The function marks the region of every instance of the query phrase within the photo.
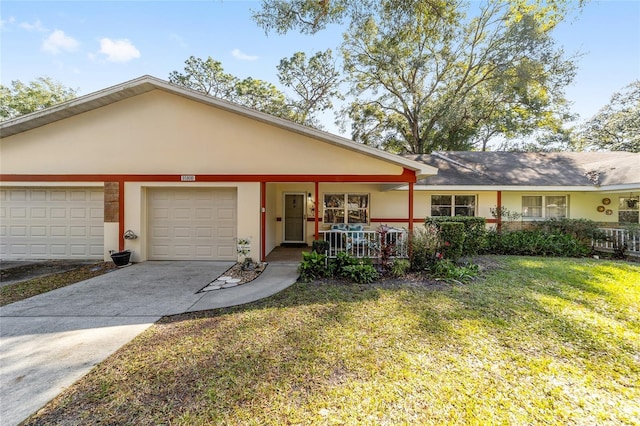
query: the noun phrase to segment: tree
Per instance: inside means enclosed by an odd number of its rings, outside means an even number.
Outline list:
[[[40,77],[26,84],[18,80],[11,81],[11,86],[0,85],[0,120],[5,120],[13,118],[17,116],[33,112],[58,104],[76,97],[77,90],[66,87],[48,77]]]
[[[488,139],[497,135],[508,137],[529,134],[540,127],[559,128],[565,101],[562,90],[572,79],[575,73],[573,63],[563,60],[561,51],[554,50],[553,42],[530,13],[515,18],[511,8],[501,2],[491,1],[482,7],[478,16],[468,20],[459,6],[446,1],[435,15],[432,8],[417,8],[412,17],[400,15],[397,10],[384,11],[379,19],[369,18],[363,25],[348,32],[343,49],[346,69],[353,84],[351,93],[356,97],[349,109],[356,140],[379,141],[382,146],[405,152],[426,153],[436,150],[467,150],[480,147],[485,150]]]
[[[312,114],[332,107],[331,98],[340,98],[337,88],[339,81],[331,50],[314,54],[307,60],[305,53],[297,52],[291,58],[283,58],[277,68],[280,82],[294,91],[296,97],[290,99],[273,84],[249,77],[242,80],[230,74],[225,73],[221,63],[209,57],[205,60],[191,56],[185,62],[184,72],[172,71],[169,76],[169,82],[195,90],[273,115],[307,125],[318,126]]]
[[[582,147],[603,150],[619,151],[640,152],[640,80],[636,80],[623,88],[621,91],[614,93],[609,103],[599,110],[597,114],[585,123],[579,133],[578,138]]]
[[[242,80],[230,74],[225,73],[221,63],[209,57],[205,60],[191,56],[185,62],[184,72],[172,71],[169,76],[170,83],[195,90],[251,108],[277,116],[285,118],[290,118],[292,114],[286,104],[284,94],[276,88],[273,84],[259,80],[250,77]]]
[[[224,73],[222,63],[209,57],[205,60],[191,56],[185,61],[184,73],[180,73],[176,71],[171,72],[169,76],[169,82],[181,86],[223,99],[232,100],[235,90],[235,86],[238,79],[233,75]]]
[[[282,35],[294,29],[304,34],[314,34],[325,29],[331,24],[345,23],[352,28],[356,23],[375,13],[384,7],[400,11],[410,11],[417,6],[425,7],[436,13],[447,0],[395,0],[389,1],[369,0],[262,0],[260,10],[254,11],[252,15],[257,24],[267,32],[274,31]],[[574,8],[582,8],[589,0],[580,0],[576,2],[572,0],[510,0],[516,19],[523,13],[533,13],[535,18],[540,21],[545,30],[550,30],[559,22]]]
[[[319,126],[313,119],[314,113],[325,111],[333,107],[332,99],[342,99],[343,97],[337,89],[340,82],[340,74],[336,69],[336,63],[332,56],[332,51],[329,49],[323,52],[318,52],[308,59],[305,53],[297,52],[289,58],[283,58],[277,67],[279,80],[281,84],[292,89],[298,97],[289,100],[290,106],[294,113],[294,121],[308,125]]]
[[[276,116],[289,119],[292,119],[292,112],[287,103],[286,98],[283,93],[272,84],[261,80],[257,80],[250,77],[237,81],[235,85],[233,100],[242,105]]]
[[[549,32],[564,16],[571,4],[567,1],[515,1],[487,0],[473,18],[469,18],[462,3],[444,0],[344,0],[320,2],[265,0],[261,11],[253,16],[266,31],[286,32],[291,29],[312,33],[332,22],[351,20],[342,47],[345,69],[354,99],[345,111],[352,123],[352,135],[355,140],[400,152],[422,153],[437,150],[485,149],[489,139],[498,135],[508,138],[530,134],[541,127],[550,130],[559,129],[567,107],[563,89],[574,77],[575,67],[554,44]]]

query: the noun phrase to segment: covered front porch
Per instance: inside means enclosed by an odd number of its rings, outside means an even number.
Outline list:
[[[305,177],[296,181],[293,176],[289,180],[261,182],[261,235],[260,260],[265,261],[280,255],[282,246],[305,246],[310,252],[313,241],[322,240],[328,242],[327,253],[332,258],[337,252],[344,251],[355,257],[377,257],[382,246],[393,244],[398,257],[406,257],[408,235],[414,227],[414,187],[416,176],[414,171],[405,169],[401,175],[353,175]],[[388,190],[395,184],[408,185],[409,190],[398,191]],[[381,236],[380,229],[386,229],[387,235]],[[294,256],[301,259],[299,250]]]

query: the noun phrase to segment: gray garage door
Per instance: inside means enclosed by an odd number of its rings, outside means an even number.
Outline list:
[[[236,260],[237,198],[236,188],[204,188],[200,189],[166,188],[148,189],[147,196],[148,202],[149,260]]]
[[[104,193],[102,188],[1,188],[0,193],[0,257],[5,260],[22,259],[64,259],[68,258],[89,259],[102,259],[104,239]]]

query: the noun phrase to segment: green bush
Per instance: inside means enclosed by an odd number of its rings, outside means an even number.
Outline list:
[[[486,219],[482,217],[470,217],[464,216],[444,217],[427,217],[425,220],[426,227],[434,226],[436,229],[440,229],[441,224],[447,222],[453,222],[464,224],[465,243],[463,247],[462,256],[472,255],[480,253],[484,248],[486,244]]]
[[[438,246],[437,228],[432,225],[425,228],[415,228],[411,236],[410,243],[410,269],[413,271],[423,271],[429,268],[435,256]]]
[[[594,239],[598,239],[603,237],[603,233],[598,229],[598,225],[596,222],[586,219],[551,218],[540,222],[535,222],[532,228],[551,234],[563,234],[570,235],[579,241],[586,248],[590,248]]]
[[[329,271],[332,276],[342,277],[344,274],[344,268],[348,266],[357,265],[358,263],[358,259],[350,255],[346,252],[338,252],[335,258],[331,259],[329,263]]]
[[[309,282],[327,275],[328,271],[326,264],[326,255],[313,251],[311,252],[303,252],[302,255],[303,259],[298,268],[298,272],[300,275],[300,279],[304,282]]]
[[[370,264],[364,261],[353,265],[348,265],[343,268],[342,273],[342,277],[349,279],[354,282],[360,284],[366,284],[370,283],[374,281],[379,277],[378,273],[374,267]]]
[[[326,254],[326,253],[329,248],[329,241],[321,240],[314,240],[312,243],[312,251],[315,251],[322,254]]]
[[[521,230],[501,233],[491,232],[487,235],[488,247],[487,252],[494,254],[517,255],[554,256],[578,257],[583,256],[589,252],[589,248],[585,247],[580,241],[571,235],[560,233],[548,233],[535,228],[531,230]]]
[[[459,281],[467,281],[477,277],[479,269],[478,265],[472,264],[460,266],[449,260],[442,260],[434,263],[432,269],[432,275],[437,278],[448,279],[453,279]]]
[[[405,259],[394,259],[391,265],[390,271],[392,276],[396,278],[403,277],[410,268],[410,262]]]
[[[465,239],[465,227],[463,223],[457,222],[441,222],[439,226],[439,230],[438,234],[440,245],[439,249],[445,259],[450,259],[454,261],[461,257],[464,251]]]

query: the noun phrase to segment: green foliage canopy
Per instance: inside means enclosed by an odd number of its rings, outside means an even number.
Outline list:
[[[10,86],[0,85],[0,120],[5,120],[13,118],[17,116],[33,112],[58,104],[76,97],[77,90],[66,87],[48,77],[40,77],[26,84],[18,80],[12,81]]]
[[[461,1],[431,0],[329,0],[317,2],[302,1],[264,0],[260,11],[254,13],[254,20],[267,31],[285,32],[295,30],[312,34],[332,23],[349,21],[342,48],[346,76],[354,100],[347,107],[344,114],[351,122],[353,139],[397,152],[426,153],[436,150],[486,149],[488,140],[496,136],[511,138],[530,134],[542,128],[553,132],[559,130],[568,110],[563,90],[573,79],[576,70],[573,62],[564,58],[564,52],[556,47],[549,33],[576,3],[567,1],[488,0],[477,7],[479,12],[469,13],[469,6]]]
[[[597,114],[585,123],[578,133],[578,140],[582,148],[589,148],[603,150],[619,151],[640,152],[640,80],[636,80],[613,95],[609,103],[599,110]]]

